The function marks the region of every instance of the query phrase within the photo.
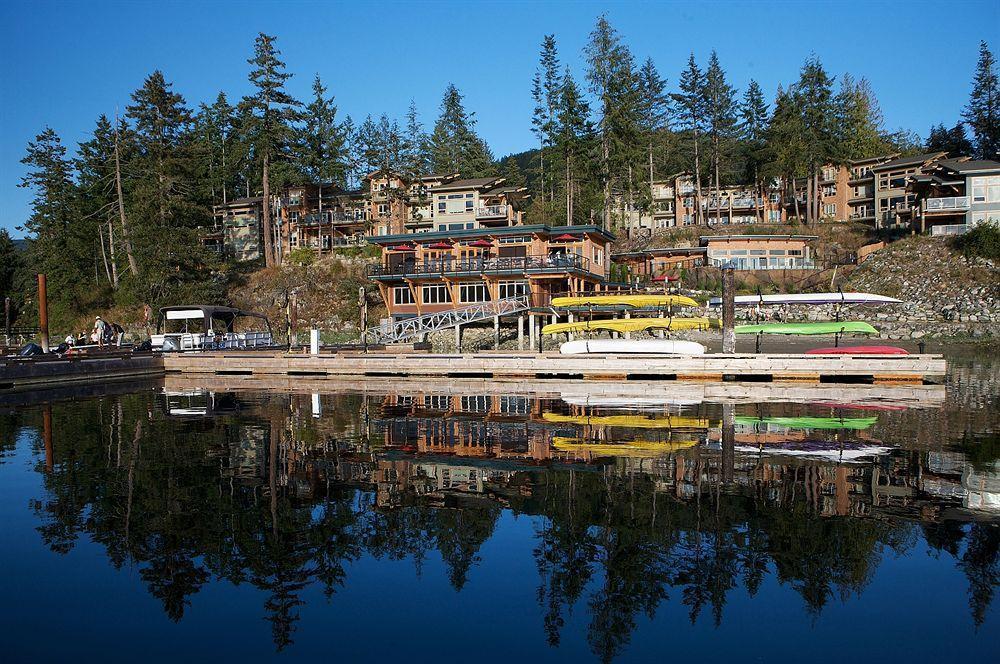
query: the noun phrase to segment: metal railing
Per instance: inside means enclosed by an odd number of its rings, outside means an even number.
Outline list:
[[[461,308],[409,318],[369,329],[364,332],[365,341],[372,344],[382,344],[399,343],[415,339],[432,332],[499,316],[504,316],[518,313],[529,309],[531,296],[526,294],[513,297],[480,303]]]
[[[947,236],[960,235],[965,233],[969,230],[969,226],[966,224],[956,224],[952,225],[939,225],[931,227],[931,236]]]
[[[970,201],[968,196],[963,197],[949,197],[929,198],[925,200],[925,211],[961,210],[967,210],[970,206]]]
[[[365,220],[344,214],[337,214],[330,212],[323,212],[321,213],[311,213],[301,216],[296,223],[301,226],[316,226],[326,224],[352,224],[363,223]]]
[[[481,207],[476,210],[476,219],[499,218],[506,218],[508,213],[508,205],[494,205],[490,206]]]
[[[368,274],[373,277],[473,272],[477,273],[494,272],[558,271],[572,270],[590,271],[588,258],[571,253],[541,256],[472,258],[460,259],[452,259],[446,258],[421,261],[405,261],[396,265],[374,265],[369,267]]]

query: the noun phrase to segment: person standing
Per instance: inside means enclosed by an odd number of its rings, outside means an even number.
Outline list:
[[[104,348],[106,329],[106,324],[100,316],[95,316],[94,335],[99,346],[99,347]]]

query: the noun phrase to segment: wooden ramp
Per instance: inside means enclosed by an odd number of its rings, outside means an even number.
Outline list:
[[[566,355],[551,353],[402,354],[379,352],[308,355],[273,352],[206,352],[196,353],[163,354],[164,369],[168,372],[233,375],[340,376],[397,376],[469,378],[570,379],[629,381],[633,380],[728,381],[834,383],[916,384],[939,381],[945,374],[945,361],[941,355],[825,356],[794,354],[710,354],[694,356]]]

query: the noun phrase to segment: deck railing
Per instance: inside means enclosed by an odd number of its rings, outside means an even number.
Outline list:
[[[476,219],[506,218],[508,213],[508,205],[493,205],[491,206],[479,207],[476,212]]]
[[[925,211],[931,211],[960,210],[967,210],[970,206],[969,197],[949,197],[929,198],[925,200]]]
[[[951,225],[939,225],[931,227],[931,236],[947,236],[960,235],[966,233],[970,227],[966,224],[955,224]]]
[[[590,271],[588,258],[575,254],[570,253],[540,256],[501,257],[454,259],[445,258],[420,261],[405,261],[395,265],[374,265],[369,267],[369,275],[373,277],[473,272],[478,273],[491,273],[541,271],[564,271],[569,270]]]

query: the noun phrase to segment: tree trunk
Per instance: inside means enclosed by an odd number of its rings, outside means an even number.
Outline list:
[[[263,198],[262,202],[264,245],[265,267],[272,267],[276,264],[273,243],[273,230],[270,205],[269,178],[269,155],[265,152],[263,159],[262,180]]]
[[[604,176],[603,199],[603,208],[604,226],[607,230],[611,228],[611,210],[610,206],[611,194],[610,158],[608,141],[606,134],[602,133],[602,155]]]
[[[99,238],[103,263],[109,283],[114,284],[109,266],[104,240],[103,230],[100,224],[98,224]]]
[[[704,217],[701,204],[702,198],[700,172],[700,168],[699,133],[696,127],[694,130],[694,153],[695,175],[695,196],[696,218],[696,223],[701,226],[704,222]]]
[[[811,166],[807,176],[806,183],[806,225],[811,224],[812,210],[813,209],[812,202],[812,193],[811,170]]]
[[[116,253],[112,220],[109,216],[108,223],[108,228],[109,232],[108,241],[110,256],[110,261],[112,280],[112,285],[114,289],[118,289],[118,278],[116,262]]]
[[[322,203],[322,183],[320,182],[318,186],[318,208],[319,212],[318,235],[318,254],[321,258],[323,251],[322,243],[323,235],[323,212]],[[322,180],[322,176],[318,179]]]
[[[571,175],[572,171],[571,166],[571,156],[567,153],[565,158],[566,164],[566,172],[565,176],[566,186],[566,225],[572,225],[573,213],[573,194],[572,179]]]
[[[801,216],[799,207],[799,203],[797,195],[797,190],[795,184],[795,179],[793,175],[790,179],[792,186],[792,195],[796,221],[801,221]]]
[[[115,162],[115,172],[116,192],[119,218],[122,229],[122,240],[126,252],[129,270],[133,277],[138,277],[138,270],[128,232],[128,227],[125,212],[123,198],[123,190],[121,176],[120,159],[119,136],[118,126],[116,117],[114,154]]]

